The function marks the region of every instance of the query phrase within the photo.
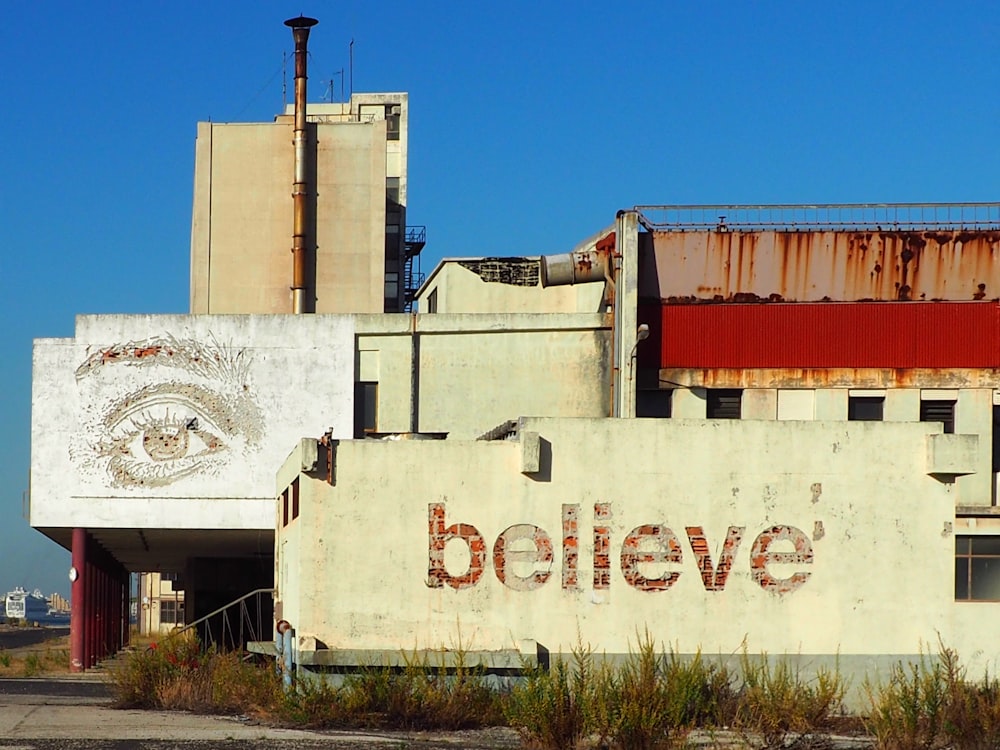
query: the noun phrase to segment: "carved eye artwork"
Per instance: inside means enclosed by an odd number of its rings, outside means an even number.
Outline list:
[[[117,484],[163,485],[212,466],[210,458],[228,450],[230,440],[235,437],[233,421],[217,395],[202,387],[175,383],[157,385],[145,389],[136,396],[130,396],[108,414],[105,422],[109,435],[102,441],[100,453],[109,459],[108,471]]]
[[[70,449],[80,471],[105,484],[121,488],[159,488],[189,477],[215,476],[258,449],[263,427],[261,412],[249,382],[251,357],[245,350],[222,344],[210,335],[205,341],[164,335],[102,347],[92,351],[76,370],[76,379],[81,392],[86,440]]]

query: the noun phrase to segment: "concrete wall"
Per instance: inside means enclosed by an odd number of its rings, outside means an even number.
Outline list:
[[[562,416],[605,416],[609,414],[610,378],[608,363],[610,333],[605,315],[591,314],[357,316],[357,380],[378,383],[377,432],[448,432],[452,437],[475,438],[502,422],[527,414]],[[414,385],[419,401],[414,414],[411,393]]]
[[[456,313],[543,313],[566,312],[599,312],[604,294],[604,282],[597,282],[568,286],[542,288],[540,282],[538,256],[521,258],[475,258],[442,260],[423,285],[417,298],[419,312]]]
[[[291,196],[293,177],[293,124],[284,121],[272,123],[198,123],[191,250],[191,312],[196,313],[291,313],[293,202]],[[317,182],[313,212],[316,249],[316,312],[382,312],[384,301],[386,172],[386,125],[384,121],[311,124],[310,144],[315,150],[315,171],[309,170]]]
[[[302,645],[316,638],[332,649],[390,650],[463,646],[473,650],[514,648],[531,639],[554,651],[569,651],[579,640],[609,654],[625,652],[643,632],[683,652],[733,653],[744,644],[751,653],[834,655],[916,654],[940,635],[965,653],[996,654],[982,639],[988,619],[965,631],[972,618],[954,602],[954,509],[950,485],[928,475],[929,470],[967,470],[968,440],[934,434],[937,426],[918,423],[842,423],[791,421],[523,419],[519,441],[341,442],[336,448],[333,486],[301,470],[302,455],[296,450],[278,474],[279,493],[296,479],[300,485],[300,514],[275,534],[279,616],[291,621]],[[930,450],[928,441],[957,451]]]
[[[85,316],[78,318],[75,339],[37,339],[34,350],[32,409],[31,524],[36,527],[211,528],[262,529],[272,525],[273,476],[291,445],[303,431],[317,436],[332,427],[336,436],[353,435],[353,319],[345,316]]]
[[[956,478],[955,502],[957,506],[972,509],[996,506],[995,488],[996,476],[993,471],[993,403],[998,398],[996,389],[981,387],[955,388],[771,388],[747,387],[743,389],[742,418],[764,420],[819,420],[846,421],[851,396],[883,397],[884,401],[883,419],[887,422],[919,422],[922,400],[955,400],[955,434],[978,436],[975,458],[974,472]],[[686,386],[673,389],[672,397],[672,416],[679,418],[706,418],[706,388],[688,385],[704,383],[705,370],[661,370],[662,379]],[[736,387],[753,382],[755,370],[745,370],[746,379],[722,383],[726,387]]]
[[[86,527],[104,548],[135,570],[188,571],[189,558],[253,558],[272,554],[274,472],[302,433],[319,436],[332,428],[335,437],[351,438],[355,431],[354,382],[377,383],[377,430],[384,432],[439,431],[469,439],[524,413],[599,416],[608,414],[610,385],[606,352],[609,333],[605,316],[594,314],[530,315],[80,316],[75,338],[37,340],[34,353],[30,523],[66,547],[73,527]],[[190,589],[189,605],[205,597]]]

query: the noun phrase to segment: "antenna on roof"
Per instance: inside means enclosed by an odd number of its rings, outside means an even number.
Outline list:
[[[285,106],[287,103],[287,52],[283,50],[282,57],[282,102],[281,111],[284,112]]]

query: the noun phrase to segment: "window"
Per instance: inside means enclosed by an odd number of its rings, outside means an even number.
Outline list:
[[[706,416],[710,418],[721,419],[741,419],[741,411],[742,389],[709,389],[707,393]]]
[[[400,194],[400,177],[386,177],[386,189],[387,201],[395,206],[399,206]]]
[[[179,580],[179,574],[171,572],[161,573],[161,580],[164,581],[175,582]]]
[[[920,406],[920,421],[927,422],[942,422],[944,426],[944,433],[954,433],[954,414],[956,401],[952,400],[922,400]]]
[[[386,105],[385,110],[385,116],[387,131],[387,140],[392,141],[398,141],[400,138],[400,105],[397,104],[393,105]]]
[[[883,421],[884,417],[884,397],[880,396],[850,396],[848,404],[848,421]]]
[[[673,389],[642,389],[637,391],[635,413],[637,418],[671,418]]]
[[[436,287],[426,298],[427,306],[426,313],[437,313],[438,303],[438,292]]]
[[[282,493],[281,497],[282,505],[282,527],[287,526],[289,521],[289,491],[287,487]]]
[[[160,620],[161,624],[184,624],[184,601],[164,599],[160,601]]]
[[[995,473],[1000,472],[1000,406],[994,404],[993,410],[992,445],[992,471]]]
[[[354,438],[363,438],[368,433],[377,432],[377,412],[378,382],[357,382],[355,386],[355,423]]]
[[[291,517],[293,520],[297,518],[299,514],[299,479],[297,476],[293,481],[291,486],[292,502],[292,508]]]
[[[1000,536],[956,536],[955,579],[955,601],[1000,601]]]
[[[386,302],[395,302],[399,295],[399,272],[386,272],[384,282],[384,295]]]

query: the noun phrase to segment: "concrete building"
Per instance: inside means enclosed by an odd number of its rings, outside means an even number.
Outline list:
[[[185,604],[183,582],[180,575],[176,573],[152,573],[139,574],[139,606],[136,621],[140,635],[151,635],[169,632],[184,625],[185,621]]]
[[[406,222],[408,119],[408,96],[404,93],[354,94],[348,103],[309,104],[307,113],[306,170],[311,188],[306,198],[307,281],[311,286],[315,313],[375,313],[404,311],[420,281],[414,262],[424,244],[424,227],[408,228]],[[293,162],[294,104],[270,123],[199,123],[197,132],[191,248],[191,313],[293,313],[291,295],[293,224]]]
[[[275,616],[295,628],[299,662],[345,660],[415,645],[439,649],[453,636],[510,659],[532,649],[565,650],[579,635],[598,649],[624,651],[641,626],[689,651],[771,650],[853,660],[859,670],[889,658],[912,657],[937,635],[994,667],[1000,655],[988,637],[989,614],[1000,599],[997,425],[1000,421],[1000,206],[635,207],[561,256],[456,259],[442,263],[419,289],[414,262],[425,237],[406,224],[408,100],[405,94],[355,94],[349,103],[305,107],[304,39],[314,20],[292,19],[297,41],[296,106],[270,123],[198,125],[191,249],[191,315],[80,316],[73,338],[37,340],[34,347],[30,524],[73,552],[73,665],[81,670],[120,646],[127,631],[129,571],[179,575],[188,622],[258,589],[275,587]],[[873,635],[870,623],[890,620],[893,628]]]
[[[600,297],[612,312],[610,419],[523,419],[481,441],[300,443],[278,475],[278,498],[294,497],[291,511],[278,501],[275,614],[295,628],[297,657],[306,668],[382,656],[403,647],[442,651],[461,643],[492,665],[508,666],[531,651],[568,651],[580,637],[599,651],[623,652],[643,630],[685,652],[732,653],[741,649],[793,654],[811,664],[838,661],[856,680],[891,661],[916,658],[940,637],[980,668],[997,669],[1000,659],[986,624],[1000,594],[996,565],[1000,523],[996,499],[1000,381],[1000,307],[996,298],[1000,206],[648,207],[620,214],[614,228],[564,258],[541,258],[539,275],[550,283],[604,276],[610,287]],[[477,265],[443,264],[420,290],[420,304],[448,299],[488,314],[483,299],[506,304],[512,293],[475,293],[477,286],[523,276],[525,259],[488,259],[489,283]],[[557,299],[526,284],[542,305]],[[711,217],[711,223],[676,216],[682,212]],[[447,278],[459,291],[434,287]]]

